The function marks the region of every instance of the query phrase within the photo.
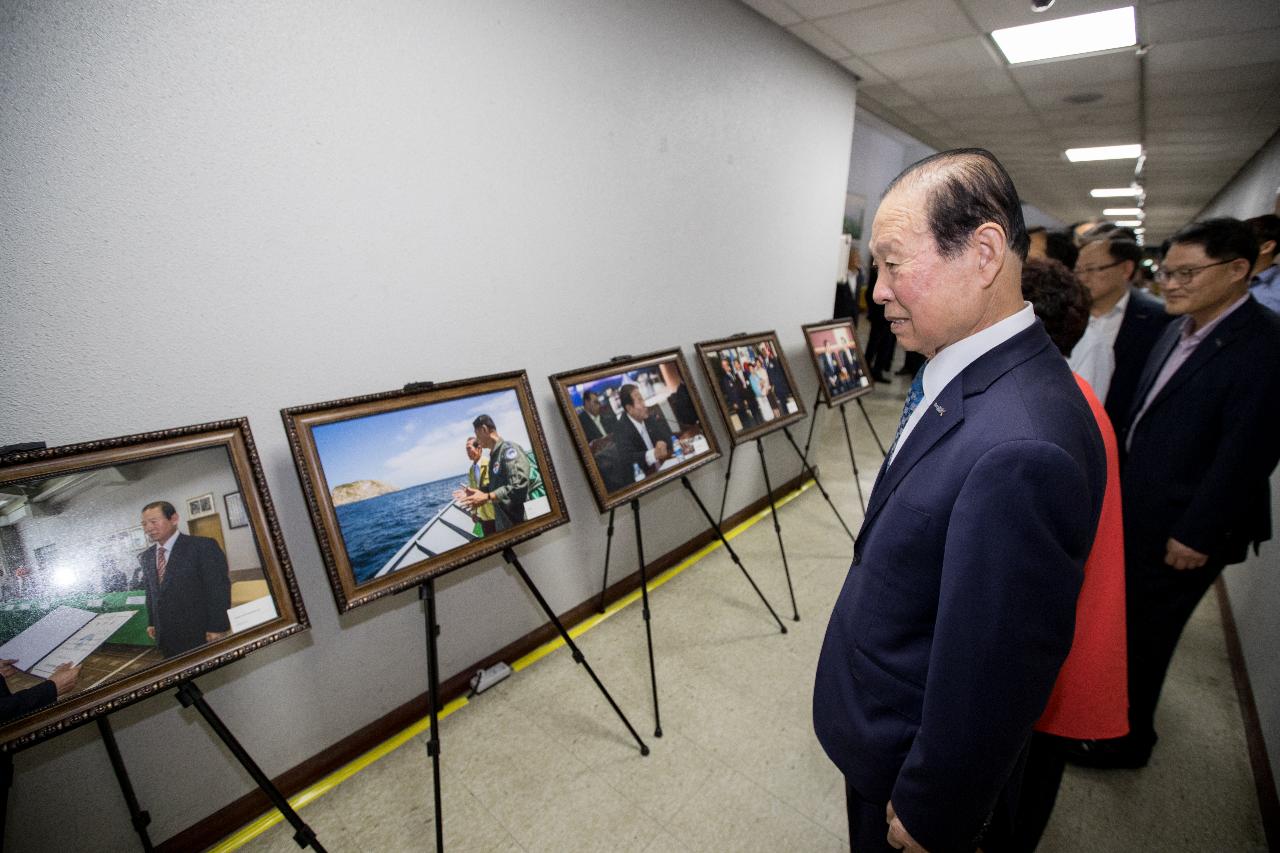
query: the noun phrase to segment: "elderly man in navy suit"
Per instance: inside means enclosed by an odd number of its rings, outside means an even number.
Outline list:
[[[964,149],[937,154],[910,167],[891,184],[873,222],[871,247],[881,271],[873,296],[906,349],[929,356],[909,393],[897,435],[874,488],[845,583],[834,608],[818,663],[813,702],[814,728],[826,752],[845,776],[852,850],[998,850],[1006,835],[1032,725],[1041,714],[1071,643],[1083,565],[1093,540],[1105,486],[1105,453],[1096,423],[1064,361],[1021,296],[1020,277],[1028,241],[1016,190],[1002,166],[986,150]]]

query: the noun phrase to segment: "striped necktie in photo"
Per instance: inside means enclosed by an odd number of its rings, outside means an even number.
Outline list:
[[[162,584],[167,563],[165,549],[163,545],[157,545],[156,558],[157,581]]]

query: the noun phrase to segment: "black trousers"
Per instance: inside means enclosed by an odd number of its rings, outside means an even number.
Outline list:
[[[1179,571],[1153,558],[1143,559],[1135,556],[1126,560],[1126,610],[1128,653],[1128,678],[1130,733],[1136,747],[1147,748],[1155,743],[1154,716],[1167,671],[1181,634],[1193,611],[1224,567],[1221,563],[1210,563],[1198,569]]]
[[[1065,757],[1057,743],[1059,739],[1041,732],[1033,732],[1015,812],[1010,849],[1016,853],[1032,853],[1037,847],[1055,805],[1065,767]]]
[[[889,322],[883,318],[883,314],[877,317],[869,313],[869,331],[866,355],[871,371],[876,374],[884,374],[889,370],[892,362],[896,343],[896,339],[891,331]]]
[[[873,803],[863,799],[858,793],[846,780],[846,797],[851,853],[897,853],[887,842],[888,825],[886,819],[886,803]]]

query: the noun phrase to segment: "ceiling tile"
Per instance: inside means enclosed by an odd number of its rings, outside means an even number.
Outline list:
[[[1153,77],[1169,73],[1183,73],[1209,69],[1235,67],[1260,62],[1280,62],[1280,29],[1269,29],[1251,32],[1153,45],[1147,56],[1148,75]]]
[[[1121,52],[1049,62],[1009,66],[1010,73],[1018,83],[1027,89],[1047,87],[1070,87],[1081,88],[1093,86],[1100,87],[1116,81],[1136,80],[1139,73],[1139,61],[1132,51]]]
[[[836,59],[842,59],[849,56],[851,51],[812,23],[806,22],[788,28],[791,32],[827,56]]]
[[[1151,44],[1170,43],[1185,40],[1189,33],[1201,38],[1223,35],[1248,33],[1259,29],[1259,24],[1275,22],[1277,13],[1275,0],[1178,0],[1163,3],[1142,6],[1138,12],[1139,40]]]
[[[1016,94],[1016,88],[1005,70],[996,69],[962,74],[938,75],[900,82],[901,87],[925,103],[955,98],[984,98],[988,96]]]
[[[904,80],[936,75],[942,73],[957,73],[1001,68],[1004,64],[995,57],[985,38],[980,36],[971,36],[919,47],[898,49],[871,54],[867,54],[864,58],[884,74],[899,80]]]
[[[896,85],[890,84],[860,86],[858,95],[865,95],[889,107],[915,106],[915,99]]]
[[[902,48],[919,46],[977,33],[967,18],[952,0],[904,0],[821,20],[819,26],[858,55]]]
[[[1063,110],[1082,110],[1126,107],[1136,115],[1139,98],[1139,87],[1137,78],[1113,82],[1105,85],[1080,87],[1072,86],[1068,81],[1057,87],[1047,86],[1024,90],[1027,99],[1035,108],[1046,111]],[[1101,95],[1100,99],[1081,105],[1068,100],[1084,94],[1091,95]]]
[[[930,109],[944,117],[952,117],[973,114],[984,114],[992,116],[1020,114],[1029,110],[1027,102],[1020,94],[1011,93],[977,98],[951,98],[932,101],[929,105]]]
[[[1150,76],[1148,80],[1148,96],[1153,100],[1169,95],[1216,94],[1227,92],[1250,92],[1260,96],[1264,92],[1269,92],[1273,101],[1276,87],[1280,85],[1280,62],[1254,64],[1241,68],[1225,68],[1207,69]]]
[[[822,18],[857,10],[869,6],[874,5],[885,0],[787,0],[788,4],[806,19]]]
[[[855,56],[849,56],[839,61],[843,66],[855,74],[866,84],[880,84],[888,82],[888,78],[870,64]]]
[[[1032,11],[1029,0],[959,0],[982,30],[988,33],[995,29],[1035,23],[1069,17],[1090,12],[1102,11],[1128,5],[1124,0],[1074,0],[1058,3],[1045,12],[1039,13]]]
[[[788,26],[803,21],[802,16],[797,13],[786,3],[781,0],[742,0],[742,2],[771,20],[783,26]]]

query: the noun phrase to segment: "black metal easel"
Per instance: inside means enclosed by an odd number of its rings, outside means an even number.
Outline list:
[[[642,616],[645,626],[655,717],[655,737],[662,737],[655,659],[653,649],[650,610],[647,591],[647,570],[643,553],[642,526],[640,520],[638,496],[630,501],[635,523],[637,551],[641,584]],[[779,627],[782,634],[787,633],[787,628],[743,565],[739,557],[729,544],[718,523],[711,515],[694,489],[687,476],[682,476],[681,481],[692,497],[733,562],[738,567]],[[605,572],[601,592],[601,613],[607,584],[608,561],[614,529],[613,523],[614,513],[611,509],[607,535]]]
[[[193,680],[185,680],[177,686],[177,700],[185,707],[194,707],[204,718],[208,724],[295,830],[294,841],[302,848],[310,848],[318,853],[325,853],[325,849],[317,839],[314,831],[304,822],[275,785],[258,766],[210,706]]]
[[[784,427],[783,432],[799,458],[802,466],[802,474],[807,473],[813,480],[820,493],[829,506],[844,530],[851,540],[856,540],[855,534],[851,531],[818,478],[816,472],[808,462],[805,454],[797,444],[788,427]]]
[[[139,836],[144,853],[152,853],[154,848],[148,834],[147,827],[151,821],[150,814],[141,808],[135,792],[133,788],[107,715],[98,718],[97,723],[101,736],[130,814],[132,825]]]
[[[846,402],[841,402],[838,406],[840,412],[850,460],[853,471],[861,508],[865,514],[866,505],[863,491],[861,485],[858,466],[853,448],[850,429],[847,421]],[[803,460],[807,462],[807,457],[810,450],[820,404],[822,397],[822,392],[820,388],[814,402],[814,413],[802,455]],[[856,401],[867,425],[883,456],[887,456],[887,452],[860,397]]]

